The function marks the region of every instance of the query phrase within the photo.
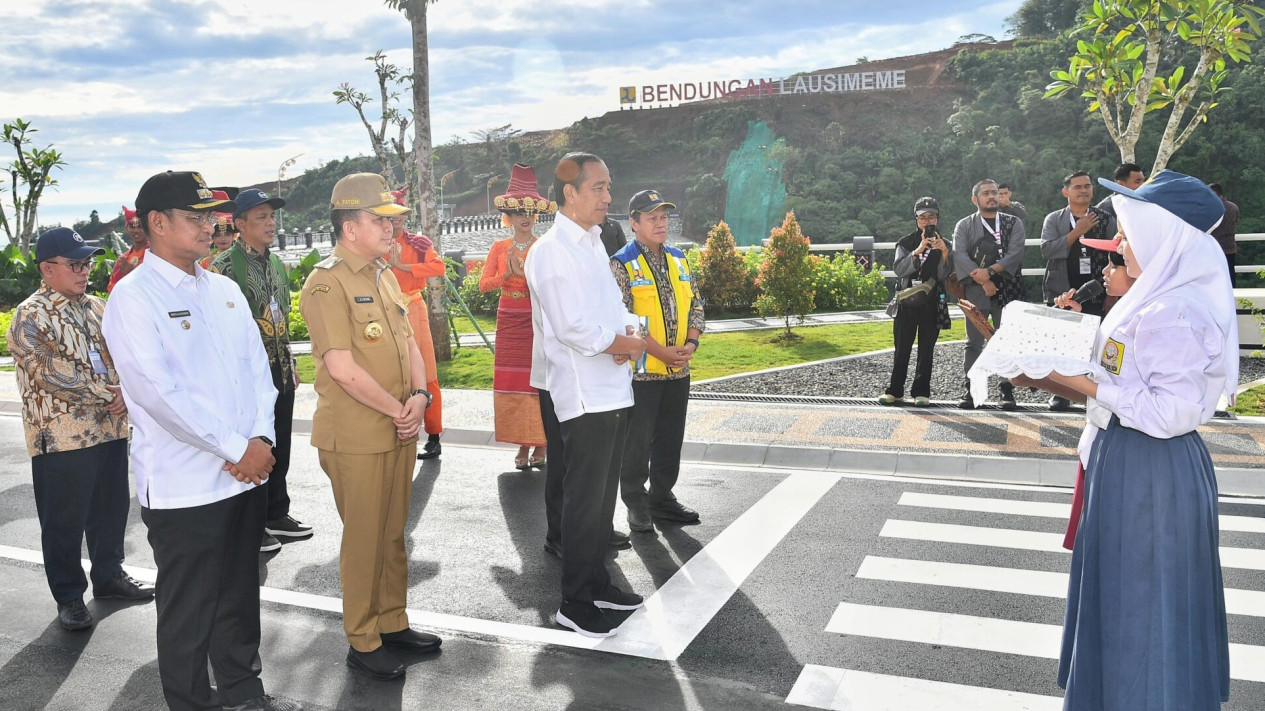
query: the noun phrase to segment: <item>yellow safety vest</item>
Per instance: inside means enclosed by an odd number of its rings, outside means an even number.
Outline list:
[[[646,319],[649,335],[658,343],[671,347],[683,346],[687,337],[689,312],[693,297],[692,280],[686,258],[681,251],[665,245],[664,250],[676,305],[678,324],[674,338],[669,341],[664,311],[654,273],[634,240],[615,255],[624,266],[629,276],[633,313]],[[647,354],[645,371],[649,373],[664,375],[671,371],[664,362]]]

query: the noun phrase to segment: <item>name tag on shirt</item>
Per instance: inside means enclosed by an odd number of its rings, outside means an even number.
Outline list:
[[[177,311],[168,312],[169,318],[183,318],[188,317],[192,314],[187,310],[181,310]]]
[[[100,353],[96,348],[90,348],[88,352],[89,357],[93,373],[97,375],[106,375],[108,371]]]
[[[355,303],[373,303],[375,299],[371,296],[358,296],[354,298]]]

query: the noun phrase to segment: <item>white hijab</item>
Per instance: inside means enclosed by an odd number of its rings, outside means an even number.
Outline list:
[[[1163,296],[1180,296],[1204,308],[1218,327],[1224,339],[1224,345],[1218,358],[1222,360],[1226,378],[1223,390],[1228,402],[1232,405],[1236,397],[1239,369],[1239,340],[1235,302],[1224,255],[1214,239],[1158,205],[1120,195],[1112,197],[1121,231],[1125,236],[1142,272],[1129,290],[1110,310],[1100,327],[1100,334],[1109,335],[1130,320],[1155,300]],[[1082,462],[1087,464],[1090,448],[1099,428],[1104,428],[1111,415],[1106,409],[1091,402],[1089,422],[1078,448]]]

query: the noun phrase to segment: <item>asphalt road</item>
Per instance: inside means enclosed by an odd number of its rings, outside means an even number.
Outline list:
[[[346,650],[338,608],[337,558],[340,526],[327,482],[304,435],[298,435],[290,484],[295,516],[317,527],[315,536],[264,556],[263,675],[269,693],[301,701],[307,709],[787,709],[787,701],[859,711],[910,709],[1056,709],[1061,693],[1055,683],[1057,644],[1048,642],[1061,624],[1068,554],[1058,549],[1070,496],[1066,490],[853,476],[830,473],[688,465],[683,470],[677,495],[702,513],[702,523],[634,535],[634,548],[615,553],[611,562],[616,583],[649,597],[647,608],[629,617],[618,637],[596,644],[553,626],[560,563],[543,552],[543,473],[512,470],[512,450],[448,447],[440,460],[419,464],[409,521],[411,619],[445,637],[442,653],[413,659],[403,682],[375,683],[352,674],[341,662]],[[157,676],[153,606],[87,601],[99,623],[89,632],[61,631],[38,561],[38,530],[19,420],[0,416],[0,709],[135,710],[164,708]],[[1265,504],[1230,502],[1222,504],[1222,548],[1244,549],[1226,560],[1225,585],[1246,594],[1230,616],[1230,641],[1238,645],[1229,711],[1265,708]],[[143,574],[154,566],[135,504],[127,540],[128,564]]]

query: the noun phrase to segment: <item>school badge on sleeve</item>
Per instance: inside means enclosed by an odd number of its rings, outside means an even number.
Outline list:
[[[1100,360],[1100,365],[1109,372],[1119,376],[1121,369],[1125,352],[1125,345],[1113,339],[1109,339],[1103,349]]]

